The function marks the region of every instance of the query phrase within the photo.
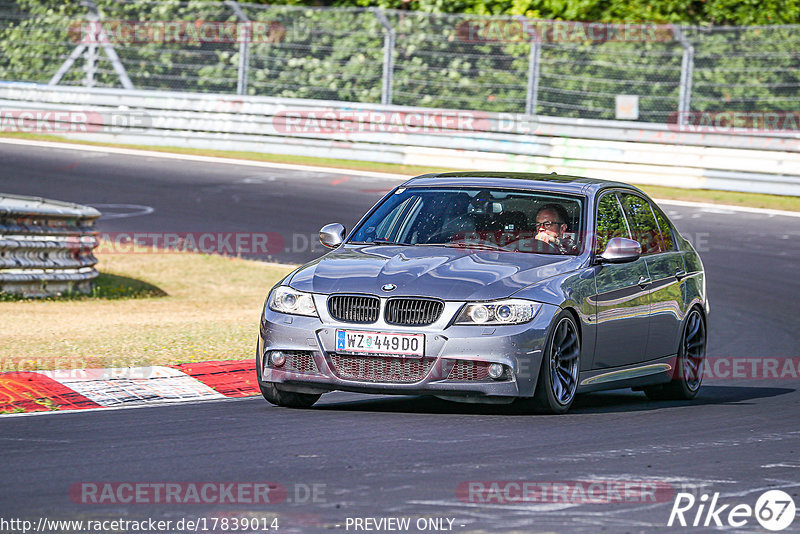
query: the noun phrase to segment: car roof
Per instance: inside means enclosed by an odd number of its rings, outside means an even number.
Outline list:
[[[538,173],[471,171],[458,172],[436,173],[422,175],[412,178],[405,182],[402,186],[464,186],[473,187],[477,186],[506,187],[522,189],[542,190],[576,194],[591,194],[607,188],[625,188],[640,192],[638,188],[625,183],[594,178],[565,175]]]

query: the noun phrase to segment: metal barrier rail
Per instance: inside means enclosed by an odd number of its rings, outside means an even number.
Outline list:
[[[91,293],[92,281],[99,275],[94,266],[98,263],[92,251],[98,244],[94,223],[101,213],[93,208],[75,204],[32,197],[9,195],[0,195],[0,293],[9,293],[32,297],[50,296],[70,292]]]
[[[790,195],[800,195],[800,136],[796,133],[768,132],[734,133],[709,131],[685,126],[632,122],[558,118],[505,113],[495,113],[278,98],[109,89],[62,88],[31,84],[0,83],[0,114],[19,115],[21,110],[47,112],[64,111],[52,133],[64,133],[68,138],[138,145],[157,145],[301,155],[452,168],[509,171],[552,172],[599,177],[643,184]]]

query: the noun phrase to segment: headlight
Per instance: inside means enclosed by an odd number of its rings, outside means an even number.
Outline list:
[[[298,291],[286,286],[279,286],[272,291],[269,300],[268,305],[271,310],[282,313],[318,317],[312,295],[309,293]]]
[[[490,325],[519,324],[531,321],[542,305],[534,302],[518,299],[507,299],[507,300],[479,303],[470,303],[465,306],[454,324],[461,325]]]

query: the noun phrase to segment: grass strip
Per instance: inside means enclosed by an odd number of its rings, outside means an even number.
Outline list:
[[[244,359],[254,356],[259,318],[268,290],[289,271],[291,267],[222,256],[186,253],[123,254],[98,253],[100,277],[91,296],[70,295],[42,300],[6,299],[0,303],[0,314],[4,319],[0,335],[0,371],[26,371],[38,369],[71,369],[160,365],[213,360]]]

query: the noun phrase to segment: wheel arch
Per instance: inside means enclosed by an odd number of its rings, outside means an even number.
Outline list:
[[[579,338],[582,341],[584,337],[583,332],[583,327],[581,319],[579,314],[577,310],[573,305],[568,304],[561,307],[562,310],[568,312],[572,317],[576,325],[578,330]]]
[[[694,310],[698,311],[704,323],[706,330],[706,334],[707,336],[708,320],[708,315],[702,302],[695,300],[687,309],[685,314],[681,321],[679,333],[676,348],[676,356],[680,350],[680,345],[683,339],[684,333],[687,326],[687,322],[689,317]]]

